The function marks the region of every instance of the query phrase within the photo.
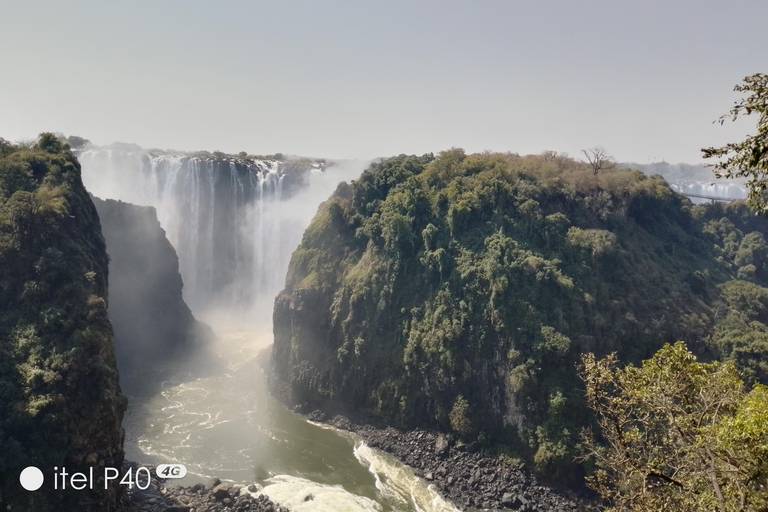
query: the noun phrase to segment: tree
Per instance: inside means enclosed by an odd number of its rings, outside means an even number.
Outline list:
[[[68,137],[62,141],[69,145],[71,149],[82,149],[86,147],[91,144],[91,141],[79,136],[73,135]]]
[[[703,158],[716,158],[721,159],[712,166],[716,176],[728,178],[739,177],[748,178],[747,186],[749,190],[749,203],[756,211],[768,215],[768,199],[765,192],[768,187],[768,75],[758,73],[744,78],[743,83],[735,86],[734,90],[748,95],[736,103],[729,113],[722,116],[716,121],[722,125],[728,117],[733,121],[740,117],[754,114],[758,114],[757,134],[748,136],[743,142],[731,143],[719,148],[702,148]]]
[[[630,366],[619,370],[616,354],[597,361],[592,353],[582,356],[581,375],[586,385],[586,397],[589,405],[597,414],[604,444],[588,431],[583,434],[588,459],[594,460],[599,468],[589,480],[589,485],[613,505],[615,511],[726,511],[755,512],[768,510],[768,388],[757,384],[748,394],[732,362],[700,364],[681,341],[673,346],[667,345],[641,367]]]
[[[65,143],[61,142],[57,136],[50,132],[44,132],[39,135],[35,148],[54,154],[60,153],[70,148],[65,147]]]
[[[582,151],[593,170],[596,176],[601,170],[609,170],[615,167],[615,161],[602,146],[596,146],[596,147]]]

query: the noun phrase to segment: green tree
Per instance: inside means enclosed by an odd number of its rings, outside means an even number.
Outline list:
[[[69,148],[65,148],[65,144],[54,134],[50,132],[44,132],[39,135],[35,148],[49,153],[56,154],[60,153]]]
[[[450,413],[449,414],[449,418],[452,429],[459,434],[466,437],[471,436],[476,430],[471,418],[471,408],[469,403],[463,396],[459,395],[455,401]]]
[[[758,212],[768,215],[768,199],[765,192],[768,187],[768,75],[759,73],[744,78],[743,83],[735,86],[734,91],[746,93],[746,97],[737,102],[728,114],[722,116],[717,120],[721,125],[729,118],[734,121],[742,116],[754,114],[758,115],[757,133],[746,137],[744,141],[728,144],[719,148],[702,148],[704,158],[716,158],[720,159],[713,167],[716,176],[729,178],[738,177],[748,178],[749,203]]]
[[[768,387],[757,385],[748,394],[733,363],[700,364],[681,341],[673,346],[667,345],[640,367],[630,366],[619,370],[616,354],[598,361],[592,354],[583,355],[581,373],[586,385],[586,400],[598,416],[603,444],[588,431],[583,434],[588,457],[597,463],[598,469],[589,480],[590,485],[612,504],[614,511],[731,511],[754,512],[768,510]]]

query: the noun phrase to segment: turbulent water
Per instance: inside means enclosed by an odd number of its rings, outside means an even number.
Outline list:
[[[170,370],[161,392],[153,396],[131,397],[125,420],[127,456],[133,460],[156,464],[174,462],[186,464],[188,475],[181,483],[190,484],[213,476],[241,484],[258,483],[269,497],[295,511],[355,511],[442,512],[456,510],[405,466],[383,452],[372,449],[351,434],[312,423],[286,409],[267,393],[265,379],[255,358],[272,342],[271,311],[274,298],[282,286],[290,256],[319,204],[329,196],[339,181],[354,178],[363,170],[363,163],[330,166],[325,172],[309,169],[305,187],[285,198],[282,166],[276,161],[241,161],[159,153],[151,154],[135,148],[88,150],[80,155],[85,186],[96,196],[156,207],[160,221],[179,256],[185,299],[198,317],[211,324],[219,336],[210,353],[183,369]]]
[[[271,333],[232,332],[221,335],[216,354],[225,361],[224,370],[207,377],[184,381],[184,375],[165,383],[163,391],[154,397],[133,398],[124,423],[127,432],[126,451],[128,458],[151,463],[184,463],[189,473],[182,483],[191,484],[213,476],[243,484],[258,483],[269,497],[295,511],[417,511],[432,512],[456,510],[408,468],[387,454],[370,448],[353,435],[310,422],[289,411],[266,392],[265,379],[256,362],[257,352],[271,342]],[[314,499],[305,501],[310,494]]]

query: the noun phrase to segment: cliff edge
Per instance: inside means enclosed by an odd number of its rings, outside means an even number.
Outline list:
[[[51,134],[43,134],[33,146],[14,145],[0,139],[0,501],[4,510],[106,510],[115,505],[120,491],[115,482],[104,487],[102,467],[120,468],[123,460],[123,432],[120,426],[126,405],[120,389],[113,345],[113,332],[107,313],[108,260],[97,213],[81,181],[80,165],[68,149]],[[70,473],[96,468],[93,489],[54,491],[53,467],[64,468]],[[33,492],[20,488],[19,472],[29,465],[41,468],[46,479],[41,489]]]
[[[92,197],[100,218],[107,251],[110,258],[110,295],[109,316],[114,328],[117,359],[123,385],[134,391],[153,383],[142,376],[160,363],[184,359],[214,337],[210,327],[196,320],[182,297],[183,282],[180,274],[178,257],[159,222],[154,208]]]

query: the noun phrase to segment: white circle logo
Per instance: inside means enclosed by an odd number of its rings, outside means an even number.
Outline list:
[[[44,480],[44,476],[41,470],[33,466],[29,466],[23,470],[20,474],[19,480],[22,487],[28,491],[37,491],[43,484]]]

